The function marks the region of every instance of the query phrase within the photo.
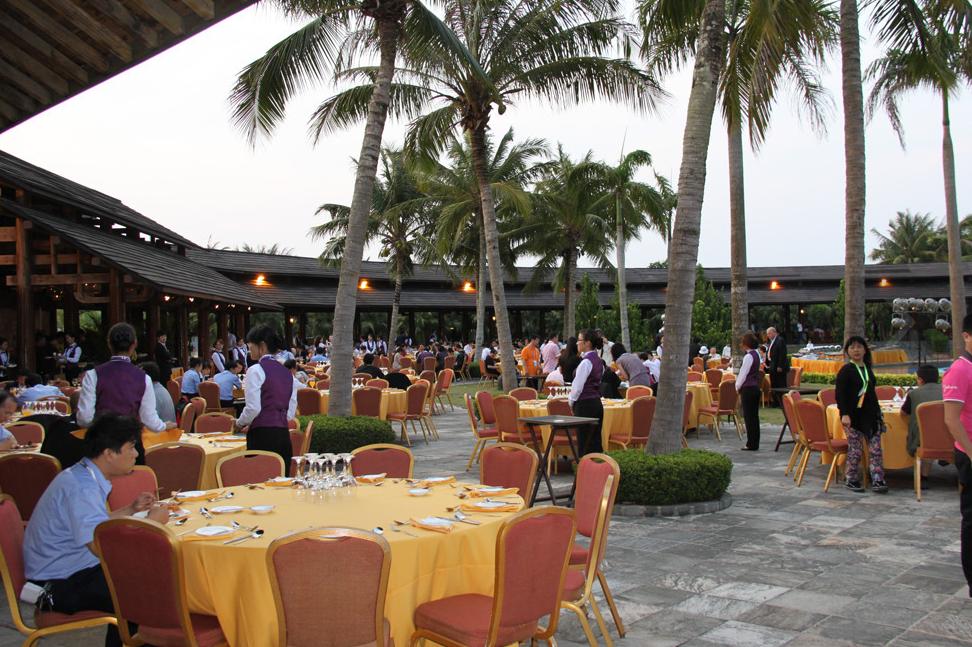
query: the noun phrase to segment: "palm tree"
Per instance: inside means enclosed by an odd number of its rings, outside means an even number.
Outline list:
[[[887,236],[876,229],[870,231],[879,238],[879,244],[870,254],[871,259],[882,263],[903,264],[933,262],[939,260],[938,237],[939,231],[931,215],[906,211],[898,213],[890,223]]]
[[[664,192],[668,188],[667,181],[655,174],[659,188],[634,180],[634,176],[640,169],[651,166],[651,155],[643,150],[635,150],[622,157],[617,166],[602,164],[596,166],[605,192],[601,198],[615,213],[615,229],[613,241],[615,247],[621,334],[621,343],[628,349],[632,349],[628,318],[625,270],[625,246],[631,238],[638,239],[643,228],[653,228],[667,241],[669,221],[668,198]],[[595,211],[600,206],[595,204]]]
[[[826,48],[836,40],[836,16],[827,7],[828,0],[807,0],[800,2],[753,3],[748,0],[727,0],[725,30],[727,41],[727,59],[720,85],[720,99],[728,133],[728,161],[730,185],[732,337],[736,340],[749,329],[743,150],[743,125],[747,125],[751,147],[757,150],[765,138],[779,87],[786,80],[798,91],[810,124],[818,130],[823,130],[826,95],[814,71],[814,66],[822,64]],[[652,60],[663,69],[672,69],[687,59],[695,48],[704,1],[698,0],[679,0],[683,6],[682,23],[675,25],[675,33],[653,33],[645,46]],[[672,0],[646,0],[641,6],[642,12],[655,10]]]
[[[354,107],[340,100],[347,95],[342,93],[323,102],[312,116],[312,127],[315,137],[362,119],[366,121],[348,220],[345,253],[342,257],[333,323],[332,386],[330,409],[333,415],[348,415],[351,409],[351,391],[353,328],[357,289],[385,120],[393,99],[391,86],[400,43],[405,36],[415,51],[445,49],[458,59],[466,60],[475,73],[474,62],[441,21],[418,0],[275,0],[289,15],[310,21],[242,70],[230,97],[234,110],[234,119],[251,141],[262,135],[269,135],[284,117],[287,103],[299,91],[324,80],[332,70],[339,77],[350,56],[365,41],[375,42],[378,62],[366,85],[357,87]]]
[[[366,243],[377,243],[379,247],[378,256],[388,262],[388,273],[394,282],[394,295],[389,325],[389,338],[393,339],[397,335],[403,278],[412,274],[416,258],[427,260],[433,257],[431,240],[428,236],[430,221],[424,198],[416,187],[413,171],[407,167],[401,152],[385,148],[382,153],[380,178],[375,183],[371,215],[366,233]],[[326,241],[321,260],[329,264],[338,264],[345,253],[350,208],[344,205],[324,204],[316,212],[329,214],[329,222],[311,228],[312,239]]]
[[[668,281],[666,296],[666,320],[660,391],[653,432],[646,451],[665,453],[677,452],[680,446],[690,340],[692,310],[700,232],[701,210],[704,193],[707,155],[719,84],[725,62],[725,0],[706,0],[699,24],[699,36],[695,50],[695,64],[684,133],[675,224],[670,242]],[[673,33],[677,25],[683,24],[687,3],[674,0],[670,2],[655,2],[642,13],[646,42],[652,43],[655,34]]]
[[[940,95],[942,104],[943,147],[942,154],[946,212],[945,216],[952,311],[956,322],[963,320],[965,309],[964,273],[961,266],[962,248],[958,214],[954,154],[950,124],[949,99],[962,85],[972,82],[972,29],[969,22],[972,17],[972,4],[967,0],[934,0],[923,3],[921,12],[905,14],[906,19],[886,28],[885,33],[897,46],[892,46],[884,57],[869,65],[867,77],[876,80],[867,104],[870,115],[878,104],[883,105],[904,148],[904,132],[898,109],[898,100],[904,92],[925,87],[931,88]],[[952,347],[955,355],[960,354],[964,347],[960,326],[953,329]],[[918,37],[901,39],[912,34]]]
[[[290,256],[294,255],[294,249],[290,247],[285,247],[276,242],[271,245],[262,244],[252,245],[245,243],[234,247],[235,251],[273,255],[281,255]]]

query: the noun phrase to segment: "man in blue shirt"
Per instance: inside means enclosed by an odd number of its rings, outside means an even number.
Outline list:
[[[213,381],[218,384],[220,391],[220,406],[224,408],[232,408],[234,403],[233,388],[242,389],[242,381],[238,378],[243,366],[236,360],[230,360],[227,364],[225,370],[215,375]]]
[[[182,395],[186,401],[199,395],[198,384],[205,380],[209,370],[210,362],[199,358],[191,358],[189,361],[189,368],[182,377],[180,390]]]
[[[38,375],[32,373],[27,375],[26,380],[27,388],[22,390],[17,397],[18,404],[22,407],[26,402],[33,402],[45,397],[56,396],[62,396],[63,394],[59,388],[55,386],[44,385],[42,378]]]
[[[84,442],[85,457],[78,463],[61,472],[46,489],[33,512],[25,533],[23,550],[26,579],[46,588],[41,608],[69,614],[84,610],[114,612],[110,593],[98,558],[92,551],[94,530],[98,524],[110,518],[128,516],[147,509],[148,518],[165,524],[168,519],[168,510],[157,505],[156,493],[148,492],[140,493],[132,503],[112,513],[108,512],[106,502],[111,489],[110,479],[132,472],[137,454],[134,443],[141,432],[141,425],[132,418],[103,413],[88,430]],[[105,646],[122,645],[116,627],[109,626]]]

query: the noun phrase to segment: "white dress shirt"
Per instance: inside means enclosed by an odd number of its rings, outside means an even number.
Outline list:
[[[593,368],[590,360],[585,357],[580,363],[576,369],[568,400],[572,408],[579,397]]]
[[[225,371],[225,365],[224,358],[222,353],[214,350],[212,353],[211,358],[215,368],[215,373],[220,373]]]
[[[751,353],[748,352],[744,355],[740,369],[735,381],[735,387],[738,392],[746,380],[751,370],[757,370],[754,366],[753,357]]]
[[[266,379],[266,375],[261,365],[257,362],[247,370],[244,383],[245,407],[236,423],[240,427],[247,427],[258,416],[262,409],[261,402],[261,396],[262,386]],[[287,414],[288,420],[295,418],[297,406],[297,396],[298,382],[293,379],[292,391]],[[268,354],[263,357],[270,357]]]
[[[483,349],[483,350],[481,354],[481,358],[484,362],[489,356],[491,351],[491,347],[487,345]]]
[[[64,354],[65,361],[70,364],[78,364],[81,358],[82,350],[80,346],[76,344],[73,344],[67,348]]]
[[[96,394],[98,378],[96,370],[90,370],[85,373],[82,383],[76,415],[76,422],[82,427],[88,427],[93,422],[95,415]],[[142,425],[152,431],[157,433],[166,430],[166,423],[158,416],[154,388],[149,376],[145,374],[145,388],[140,402],[138,416]]]

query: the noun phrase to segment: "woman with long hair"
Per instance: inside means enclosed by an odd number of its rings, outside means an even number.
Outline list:
[[[600,390],[601,382],[605,367],[599,353],[603,344],[602,338],[594,329],[588,329],[579,333],[577,339],[577,347],[582,356],[573,376],[571,391],[568,399],[574,414],[579,417],[598,418],[597,426],[589,425],[581,427],[578,433],[581,454],[602,452],[601,429],[603,421],[603,409]]]
[[[835,382],[837,404],[848,443],[848,450],[845,467],[846,487],[856,492],[864,492],[860,479],[860,465],[863,454],[863,443],[868,443],[868,460],[873,492],[885,494],[888,490],[884,477],[881,435],[885,429],[876,390],[876,379],[872,367],[870,350],[865,339],[859,336],[851,336],[845,342],[843,349],[848,361],[838,372]]]
[[[578,350],[578,341],[576,337],[569,337],[565,343],[565,348],[562,350],[560,360],[561,369],[565,383],[570,383],[573,381],[575,372],[581,360]]]

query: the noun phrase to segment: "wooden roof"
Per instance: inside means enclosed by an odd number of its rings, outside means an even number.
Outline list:
[[[4,0],[0,5],[0,133],[61,102],[141,62],[255,2],[255,0]]]

